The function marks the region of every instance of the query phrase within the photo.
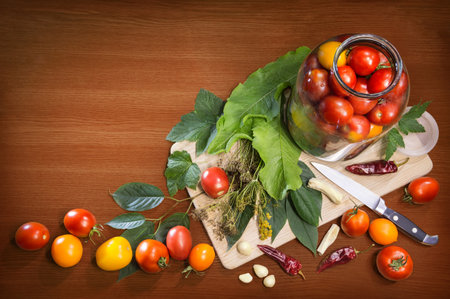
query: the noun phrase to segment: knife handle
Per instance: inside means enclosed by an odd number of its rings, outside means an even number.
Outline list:
[[[426,245],[434,245],[438,243],[438,235],[431,236],[427,234],[419,227],[406,217],[399,213],[387,207],[383,214],[384,218],[385,217],[394,223],[408,235],[414,239]]]

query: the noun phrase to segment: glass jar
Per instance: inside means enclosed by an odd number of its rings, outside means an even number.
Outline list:
[[[285,106],[284,119],[291,136],[301,149],[323,160],[332,161],[352,158],[380,138],[397,123],[407,105],[409,96],[409,79],[407,71],[398,52],[392,44],[383,38],[372,34],[337,35],[314,48],[304,61],[299,71],[296,84]]]

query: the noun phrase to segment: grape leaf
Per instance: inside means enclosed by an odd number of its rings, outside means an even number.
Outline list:
[[[178,190],[183,190],[186,186],[192,189],[196,189],[200,176],[200,170],[197,164],[193,163],[189,154],[187,151],[177,151],[169,156],[167,166],[165,173],[166,180],[169,193],[172,196],[176,194]]]
[[[321,215],[322,197],[321,193],[318,191],[307,187],[305,183],[315,176],[314,175],[304,162],[299,161],[298,164],[302,169],[302,173],[301,177],[304,184],[298,189],[290,192],[289,195],[290,199],[294,206],[299,216],[305,221],[311,225],[318,226],[319,222],[319,219]]]
[[[300,218],[300,216],[296,213],[295,208],[290,200],[286,200],[286,211],[289,225],[293,233],[300,242],[307,248],[312,251],[314,255],[316,255],[316,251],[318,240],[318,230],[316,226],[309,224]]]
[[[118,216],[105,224],[117,229],[132,229],[140,226],[145,222],[145,218],[142,214],[138,213],[127,213]]]
[[[425,132],[425,128],[417,121],[417,118],[420,118],[427,108],[431,102],[429,101],[422,104],[418,104],[411,107],[409,111],[404,114],[398,123],[398,128],[392,128],[384,137],[386,143],[385,156],[385,160],[389,160],[395,152],[399,146],[404,148],[405,146],[401,133],[407,135],[410,133],[418,133]]]
[[[122,208],[128,211],[143,211],[151,209],[156,207],[162,202],[164,198],[164,194],[158,187],[144,183],[136,183],[128,183],[121,186],[111,195],[117,204]]]
[[[124,231],[121,236],[125,238],[129,241],[133,251],[134,252],[141,241],[148,239],[153,238],[154,230],[154,226],[153,222],[149,221],[145,221],[141,226],[131,229]],[[118,281],[135,273],[139,268],[134,256],[132,261],[125,267],[120,270],[119,273]]]
[[[155,237],[158,241],[165,243],[167,234],[170,229],[175,226],[180,225],[184,226],[189,229],[190,225],[190,221],[188,215],[184,213],[174,213],[163,221],[158,228]]]
[[[201,89],[197,96],[195,104],[195,111],[189,113],[181,117],[181,121],[176,125],[172,129],[167,136],[166,139],[173,142],[187,140],[196,142],[196,154],[199,155],[204,152],[216,135],[216,124],[223,111],[223,109],[225,102],[210,92],[204,89]]]
[[[254,134],[253,145],[254,149],[257,150],[264,164],[259,173],[259,178],[264,188],[270,196],[277,200],[284,198],[288,190],[295,190],[301,187],[302,183],[300,175],[302,171],[298,164],[297,164],[301,151],[291,140],[289,135],[281,124],[280,117],[276,117],[271,122],[261,122],[253,130]]]
[[[287,81],[292,87],[296,80],[298,71],[302,62],[310,51],[307,47],[300,47],[295,51],[291,51],[272,62],[252,73],[243,84],[239,84],[232,92],[224,108],[224,113],[217,123],[217,134],[209,146],[207,151],[211,154],[215,154],[229,150],[235,141],[241,138],[252,139],[252,130],[247,126],[242,126],[244,118],[255,117],[261,117],[270,121],[279,114],[279,103],[275,101],[274,95],[280,92],[280,85],[285,86]]]

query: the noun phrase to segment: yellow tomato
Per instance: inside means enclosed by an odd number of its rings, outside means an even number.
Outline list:
[[[127,266],[131,262],[133,254],[130,244],[126,238],[119,236],[110,239],[105,242],[97,249],[96,254],[96,261],[98,266],[102,269],[106,271],[114,271],[119,270]]]
[[[52,243],[51,252],[52,258],[54,259],[55,263],[62,267],[66,268],[67,267],[71,267],[77,264],[81,260],[83,249],[81,241],[76,237],[70,234],[66,234],[57,237]]]
[[[369,229],[369,233],[372,239],[377,243],[381,245],[387,245],[397,241],[398,236],[398,232],[397,228],[394,223],[393,223],[387,219],[381,218],[377,218],[370,223]]]
[[[319,47],[317,55],[318,55],[318,59],[321,65],[325,68],[329,70],[331,69],[333,63],[333,59],[337,49],[341,43],[336,41],[330,41],[323,44]],[[337,63],[338,67],[342,66],[346,64],[346,51],[343,51],[339,56]]]
[[[383,128],[383,126],[372,124],[374,123],[370,123],[370,130],[368,136],[366,138],[368,139],[377,136],[382,132]]]

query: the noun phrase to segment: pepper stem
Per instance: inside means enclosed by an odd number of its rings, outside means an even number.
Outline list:
[[[394,162],[394,163],[397,167],[401,166],[405,164],[409,161],[409,157],[407,157],[407,158],[397,163]]]
[[[370,246],[363,250],[359,251],[355,249],[356,254],[358,254],[363,253],[367,251],[373,247],[375,246],[375,244],[371,244]]]
[[[301,270],[298,271],[298,275],[299,275],[304,279],[302,280],[306,280],[305,276]]]

